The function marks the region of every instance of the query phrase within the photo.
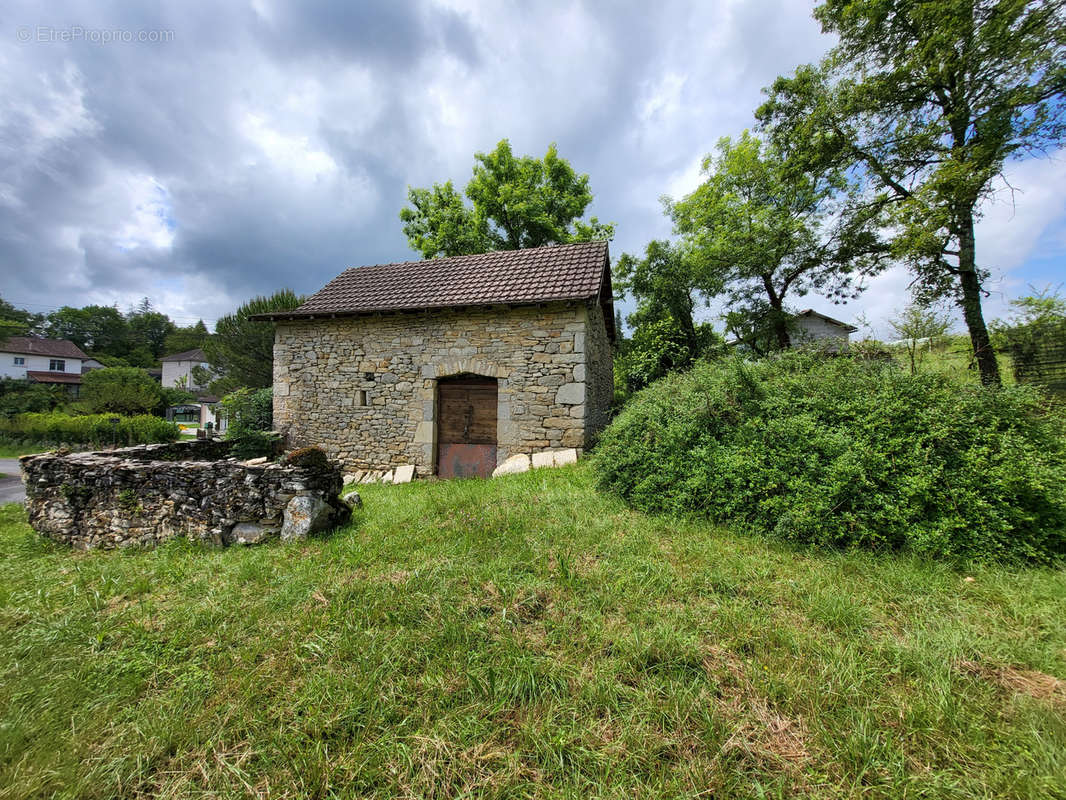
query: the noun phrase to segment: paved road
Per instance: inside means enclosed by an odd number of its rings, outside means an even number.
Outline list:
[[[0,473],[7,477],[0,478],[0,504],[16,502],[21,503],[25,501],[25,490],[21,478],[18,459],[0,459]]]

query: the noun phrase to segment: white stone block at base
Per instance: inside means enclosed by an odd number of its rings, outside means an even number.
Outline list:
[[[413,480],[415,472],[415,465],[405,465],[396,468],[393,477],[393,483],[398,484],[410,483]]]
[[[552,451],[544,451],[532,454],[532,468],[550,467],[554,466],[554,455]]]
[[[507,459],[493,471],[492,477],[498,477],[502,475],[515,474],[526,472],[530,469],[531,464],[529,455],[525,454],[517,454]]]
[[[554,466],[561,466],[571,464],[576,464],[578,459],[578,454],[575,448],[566,449],[553,451],[553,462]]]

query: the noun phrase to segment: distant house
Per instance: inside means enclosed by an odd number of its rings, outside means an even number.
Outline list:
[[[190,350],[165,356],[161,360],[162,366],[161,381],[164,388],[177,388],[184,389],[197,395],[196,404],[185,404],[168,408],[167,418],[180,423],[193,423],[206,426],[209,422],[216,429],[224,429],[224,421],[221,416],[218,404],[220,398],[206,393],[206,387],[199,385],[193,373],[195,367],[209,368],[209,363],[202,349],[197,348]]]
[[[0,377],[23,379],[37,383],[67,386],[72,393],[77,394],[82,382],[82,365],[91,359],[72,342],[65,340],[48,339],[30,336],[26,337],[10,337],[0,343]]]
[[[166,388],[184,388],[194,392],[205,387],[199,386],[193,375],[193,369],[197,367],[208,368],[209,364],[202,349],[198,348],[165,356],[161,359],[162,365],[162,385]]]
[[[796,314],[793,319],[795,330],[793,338],[799,343],[824,342],[834,345],[846,345],[849,340],[850,334],[858,331],[857,327],[817,312],[811,309],[807,309]]]

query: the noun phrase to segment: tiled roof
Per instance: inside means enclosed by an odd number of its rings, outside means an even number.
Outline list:
[[[35,355],[64,358],[88,359],[89,357],[72,342],[65,340],[57,340],[34,337],[25,337],[13,336],[0,341],[0,352]]]
[[[71,384],[82,384],[82,377],[80,373],[55,372],[51,371],[33,371],[31,370],[26,373],[29,380],[40,383]]]
[[[500,304],[530,304],[559,300],[585,300],[598,297],[610,304],[608,243],[602,241],[515,250],[354,268],[349,268],[293,311],[259,315],[256,320],[296,319],[308,317]]]
[[[193,361],[202,362],[208,362],[203,350],[199,348],[165,356],[161,358],[161,362]]]

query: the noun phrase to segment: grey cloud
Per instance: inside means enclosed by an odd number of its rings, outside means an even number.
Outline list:
[[[596,199],[592,212],[619,225],[612,252],[639,251],[650,238],[670,233],[656,199],[720,138],[750,125],[761,87],[797,64],[816,59],[827,45],[806,9],[786,0],[760,2],[572,4],[472,3],[462,12],[427,2],[262,1],[243,5],[192,2],[166,5],[127,2],[12,5],[0,43],[0,295],[42,305],[130,302],[146,294],[183,316],[216,317],[249,296],[287,286],[304,292],[316,289],[348,265],[410,258],[397,215],[409,186],[469,178],[473,154],[508,136],[518,151],[542,154],[551,141],[591,180]],[[39,25],[174,31],[171,41],[160,44],[18,43],[14,26]],[[159,216],[168,217],[174,228],[162,230]]]

